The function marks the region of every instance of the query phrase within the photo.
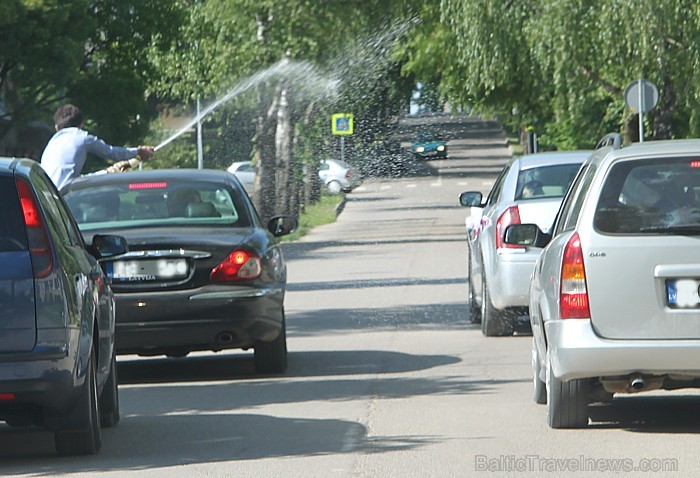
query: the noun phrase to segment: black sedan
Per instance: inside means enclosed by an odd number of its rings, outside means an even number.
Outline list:
[[[254,349],[255,370],[259,373],[281,373],[287,369],[287,351],[283,300],[286,288],[286,268],[277,238],[297,228],[297,220],[290,216],[276,216],[264,227],[251,201],[234,175],[224,171],[179,169],[128,172],[120,174],[88,175],[73,181],[62,192],[84,235],[117,233],[127,238],[130,251],[103,263],[116,297],[116,346],[118,354],[159,355],[182,357],[193,351],[218,351],[235,348]]]

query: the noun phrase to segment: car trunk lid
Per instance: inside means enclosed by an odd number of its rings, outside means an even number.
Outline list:
[[[697,294],[700,283],[700,237],[684,236],[656,236],[598,236],[593,241],[581,238],[591,319],[594,328],[601,337],[613,339],[700,339],[700,299]]]
[[[107,276],[112,279],[114,292],[180,289],[194,288],[208,283],[211,271],[252,233],[252,229],[242,229],[202,227],[184,227],[175,229],[176,228],[142,228],[120,231],[129,244],[129,252],[112,260],[103,262]]]

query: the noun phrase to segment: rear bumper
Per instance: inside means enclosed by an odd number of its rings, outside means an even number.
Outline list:
[[[22,354],[0,354],[0,394],[14,394],[14,399],[0,401],[0,419],[14,416],[16,412],[24,407],[40,407],[55,414],[67,413],[74,407],[84,384],[84,375],[79,381],[76,375],[76,367],[77,347],[70,348],[63,340],[50,345],[39,343],[33,352]],[[73,334],[74,345],[77,344],[78,337],[77,332]],[[65,328],[62,335],[66,337]]]
[[[510,307],[529,307],[529,291],[532,273],[536,262],[541,250],[537,249],[520,253],[498,252],[496,258],[496,273],[489,285],[489,289],[494,307],[498,309],[504,309]]]
[[[548,321],[544,323],[553,374],[562,380],[597,377],[626,375],[636,373],[657,375],[674,374],[695,377],[700,377],[700,340],[610,340],[599,337],[595,332],[589,319],[567,319]]]
[[[280,288],[267,288],[209,286],[195,290],[145,293],[128,293],[116,294],[117,311],[116,328],[116,345],[118,354],[130,354],[153,355],[204,350],[217,350],[252,347],[257,341],[270,341],[276,338],[282,328],[284,290]]]

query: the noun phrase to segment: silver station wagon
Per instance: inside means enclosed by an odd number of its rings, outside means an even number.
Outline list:
[[[545,246],[536,264],[530,291],[530,317],[533,333],[532,363],[535,402],[547,404],[548,424],[554,428],[586,427],[589,420],[588,407],[590,403],[613,399],[613,394],[696,387],[700,384],[700,140],[676,140],[640,143],[622,147],[619,135],[608,135],[594,154],[584,164],[563,202],[551,232],[545,234],[534,224],[514,225],[506,231],[505,242],[527,246]]]

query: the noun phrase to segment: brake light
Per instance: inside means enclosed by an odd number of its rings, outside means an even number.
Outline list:
[[[49,275],[53,266],[53,255],[45,226],[37,203],[32,193],[30,186],[24,180],[16,179],[15,183],[18,191],[24,219],[25,229],[26,229],[34,274],[36,278],[43,278]]]
[[[590,318],[590,314],[582,250],[579,235],[575,232],[567,243],[564,250],[561,273],[560,306],[560,317],[564,319],[569,318]]]
[[[505,244],[504,239],[505,231],[508,226],[521,223],[518,206],[510,206],[504,211],[498,219],[496,225],[496,248],[499,249],[503,248],[524,250],[526,247],[510,244]]]
[[[346,171],[345,176],[346,179],[350,179],[351,177],[351,173],[348,169],[348,171]]]
[[[241,250],[236,250],[230,254],[218,265],[213,269],[210,275],[210,281],[215,282],[257,279],[260,275],[262,270],[262,264],[260,258],[253,253]]]
[[[128,185],[128,189],[131,190],[158,189],[162,189],[167,188],[167,182],[146,182],[144,183],[131,183]]]
[[[0,401],[8,401],[15,400],[16,397],[14,393],[0,393]]]

